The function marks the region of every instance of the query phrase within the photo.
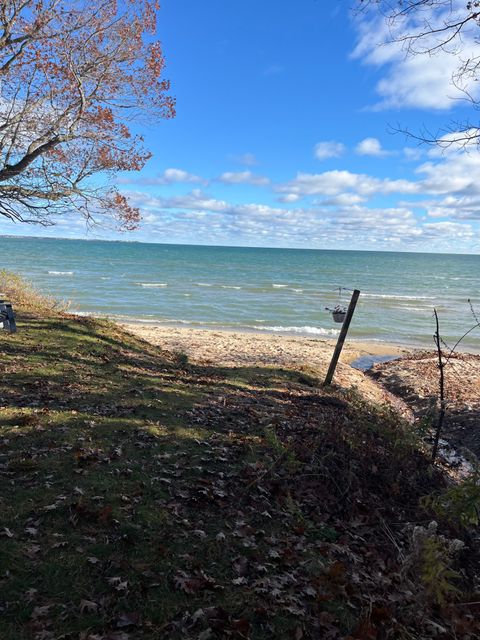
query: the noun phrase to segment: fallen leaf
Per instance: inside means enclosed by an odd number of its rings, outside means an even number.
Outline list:
[[[32,614],[31,613],[31,618],[35,620],[39,618],[41,618],[47,616],[51,607],[51,605],[47,605],[43,606],[38,606],[34,608]]]
[[[99,605],[96,603],[92,601],[82,599],[80,602],[79,607],[80,613],[93,613],[97,611]]]
[[[140,619],[140,614],[136,613],[124,613],[117,618],[115,623],[118,628],[122,628],[132,626],[138,626]]]
[[[25,533],[29,534],[27,535],[36,536],[38,533],[38,529],[33,527],[26,527],[25,529]]]

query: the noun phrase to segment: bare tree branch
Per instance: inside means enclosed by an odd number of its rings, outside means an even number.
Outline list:
[[[120,172],[140,169],[150,156],[139,138],[132,135],[129,128],[131,120],[148,114],[150,120],[174,117],[174,100],[168,95],[169,83],[163,79],[164,61],[159,43],[151,40],[156,24],[157,0],[126,0],[122,2],[77,0],[0,0],[0,214],[12,220],[45,223],[60,212],[78,211],[89,222],[101,215],[111,215],[126,229],[138,224],[139,214],[106,178]],[[99,188],[98,174],[104,174]]]
[[[480,43],[480,0],[466,0],[462,3],[449,0],[359,0],[358,5],[361,11],[376,9],[383,15],[390,30],[390,44],[395,42],[404,47],[405,56],[433,56],[440,51],[454,57],[459,63],[451,78],[452,84],[459,93],[463,93],[464,100],[469,103],[474,111],[480,108],[480,102],[469,88],[480,80],[480,49],[478,55],[469,55],[462,59],[462,53],[466,36],[478,46]],[[397,130],[423,143],[445,147],[456,145],[463,147],[480,147],[480,122],[475,118],[464,123],[458,129],[458,123],[452,122],[433,135],[428,132],[413,133],[406,128]]]

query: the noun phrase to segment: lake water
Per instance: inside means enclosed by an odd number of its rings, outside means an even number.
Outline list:
[[[43,291],[71,301],[72,311],[159,324],[279,332],[316,337],[336,337],[339,327],[325,308],[348,303],[350,292],[344,291],[339,299],[338,287],[362,290],[350,331],[350,336],[356,339],[394,342],[409,345],[432,347],[434,327],[433,307],[439,312],[442,335],[450,345],[475,323],[467,301],[470,297],[480,315],[480,256],[347,251],[239,248],[49,239],[0,237],[0,247],[5,267],[24,276]],[[480,352],[480,329],[476,329],[462,344],[462,348]]]

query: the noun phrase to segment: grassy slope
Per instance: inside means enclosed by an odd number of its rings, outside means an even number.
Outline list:
[[[193,367],[174,354],[166,354],[106,322],[65,316],[40,317],[21,313],[18,335],[0,333],[2,384],[0,391],[0,610],[3,614],[1,640],[64,638],[125,640],[129,638],[344,638],[381,638],[387,629],[400,629],[395,637],[430,637],[425,616],[447,626],[454,623],[429,602],[429,596],[414,577],[400,573],[409,552],[405,523],[427,518],[418,508],[418,498],[444,481],[429,468],[412,433],[382,408],[373,408],[342,390],[321,391],[314,380],[290,371],[267,369],[221,369]]]

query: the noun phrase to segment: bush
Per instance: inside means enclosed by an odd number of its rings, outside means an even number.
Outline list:
[[[51,296],[45,295],[38,291],[33,285],[17,274],[4,270],[0,270],[0,292],[4,298],[13,304],[14,309],[23,309],[28,311],[42,313],[63,312],[67,310],[69,304],[64,301],[60,301]]]
[[[462,482],[451,487],[446,491],[438,495],[431,495],[423,497],[421,502],[424,507],[432,511],[438,516],[448,521],[456,527],[461,526],[465,528],[472,527],[477,527],[480,523],[480,468],[477,468],[473,473]]]

